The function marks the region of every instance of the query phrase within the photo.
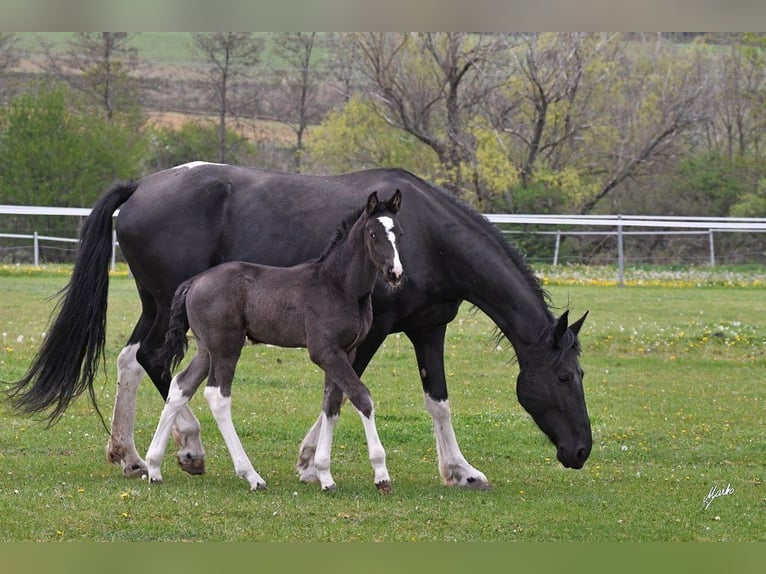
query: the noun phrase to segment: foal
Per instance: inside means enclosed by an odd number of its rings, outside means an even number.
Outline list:
[[[356,348],[366,337],[372,322],[371,294],[379,272],[390,286],[397,286],[404,275],[398,249],[401,233],[396,216],[401,204],[401,192],[397,189],[390,201],[380,202],[375,191],[369,196],[366,205],[349,228],[351,219],[339,230],[324,254],[317,259],[288,268],[280,268],[241,262],[223,263],[179,285],[172,303],[169,329],[160,355],[167,377],[183,357],[187,343],[186,332],[190,327],[197,341],[197,352],[186,368],[171,381],[168,397],[146,457],[150,482],[161,482],[161,463],[176,415],[189,400],[207,376],[207,384],[204,393],[233,461],[237,475],[247,480],[252,490],[264,489],[266,485],[246,455],[231,418],[231,387],[237,362],[246,338],[255,343],[267,343],[283,347],[307,347],[310,359],[325,371],[325,389],[321,416],[322,420],[315,459],[317,477],[323,490],[333,490],[335,486],[330,470],[330,448],[344,393],[359,412],[364,426],[376,487],[383,492],[390,491],[390,480],[385,461],[385,453],[375,426],[373,402],[369,391],[352,368]]]

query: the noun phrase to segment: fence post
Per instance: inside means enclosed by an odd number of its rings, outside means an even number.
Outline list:
[[[624,252],[623,241],[622,216],[618,214],[617,234],[618,246],[618,287],[624,287]]]
[[[554,254],[553,261],[553,265],[554,267],[558,265],[559,251],[560,247],[561,235],[561,231],[557,229],[555,244]]]
[[[39,266],[39,241],[38,232],[34,230],[33,235],[33,253],[34,265],[35,267]]]
[[[715,267],[715,258],[714,237],[714,233],[713,229],[709,229],[709,245],[710,259],[709,263],[711,267]]]

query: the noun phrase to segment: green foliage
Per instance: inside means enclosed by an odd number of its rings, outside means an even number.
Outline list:
[[[766,178],[760,180],[755,191],[748,191],[742,194],[732,206],[729,214],[734,217],[766,217]]]
[[[217,126],[209,122],[187,121],[178,129],[171,127],[163,127],[154,129],[149,138],[151,142],[150,151],[154,169],[160,170],[193,161],[203,161],[214,162],[218,161],[219,147]],[[256,150],[254,145],[232,130],[227,130],[226,137],[226,145],[229,155],[229,162],[236,164],[246,164],[251,162]]]
[[[351,98],[342,108],[332,112],[319,126],[311,130],[307,143],[309,161],[327,171],[340,172],[372,167],[400,167],[427,177],[433,172],[436,161],[435,154],[412,136],[388,124],[373,102],[358,95]]]
[[[65,206],[90,206],[113,180],[135,178],[140,172],[145,149],[142,135],[136,132],[132,125],[120,123],[119,117],[107,123],[100,112],[84,105],[71,90],[62,85],[38,83],[0,111],[0,202],[6,203]]]

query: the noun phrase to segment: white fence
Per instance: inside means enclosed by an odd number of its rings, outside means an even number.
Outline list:
[[[552,235],[556,238],[553,260],[554,265],[558,263],[559,247],[562,236],[595,235],[615,236],[617,240],[617,255],[619,280],[622,285],[625,260],[624,251],[624,237],[634,235],[708,235],[709,265],[715,266],[715,233],[766,233],[766,218],[673,217],[669,216],[575,215],[484,214],[486,218],[495,224],[534,225],[552,227],[552,231],[521,231],[517,232]],[[86,217],[90,212],[90,208],[68,208],[0,205],[0,215],[36,215]],[[0,238],[27,239],[32,242],[34,263],[39,264],[39,241],[76,243],[78,239],[44,236],[35,233],[26,235],[0,233]],[[114,265],[118,243],[114,237],[112,263]],[[576,228],[588,227],[585,231]],[[507,234],[515,232],[506,229]]]

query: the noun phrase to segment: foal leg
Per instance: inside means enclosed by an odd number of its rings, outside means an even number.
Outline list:
[[[349,399],[361,416],[367,440],[369,456],[374,472],[374,481],[377,488],[382,492],[390,492],[390,480],[385,461],[385,452],[377,433],[374,418],[374,405],[368,389],[361,381],[352,368],[348,356],[344,353],[329,351],[322,355],[320,365],[326,373],[326,385],[334,383]],[[322,474],[325,464],[329,473],[329,452],[330,444],[325,440],[326,428],[332,430],[337,419],[337,415],[333,417],[333,412],[326,409],[324,413],[326,418],[323,422],[315,456],[315,463],[320,481],[322,483]],[[331,404],[338,404],[338,413],[339,407],[338,391],[332,390],[330,394]]]
[[[255,470],[244,449],[233,424],[231,413],[231,396],[223,396],[220,387],[206,386],[204,393],[205,398],[217,423],[231,457],[237,476],[247,480],[252,490],[266,490],[266,484],[264,480]]]
[[[172,379],[166,402],[160,417],[158,425],[147,452],[146,458],[149,480],[155,483],[162,483],[161,464],[173,425],[180,410],[186,407],[188,402],[200,384],[208,374],[210,361],[206,350],[200,348],[187,367],[178,375]]]
[[[330,472],[331,450],[335,427],[339,418],[341,405],[343,401],[343,394],[340,388],[326,378],[322,412],[319,417],[317,431],[317,439],[313,456],[313,467],[316,479],[320,482],[323,491],[334,491],[336,486]]]
[[[321,427],[325,417],[321,412],[317,419],[305,436],[299,447],[299,454],[296,466],[296,470],[302,482],[309,483],[318,481],[314,460]],[[355,350],[355,355],[353,361],[353,367],[357,376],[361,376],[374,355],[387,337],[388,328],[373,328],[362,343]]]

